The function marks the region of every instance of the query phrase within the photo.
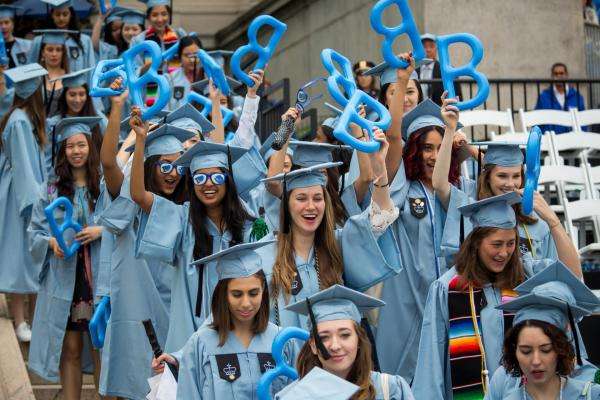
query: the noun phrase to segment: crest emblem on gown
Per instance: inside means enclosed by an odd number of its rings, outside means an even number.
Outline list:
[[[173,90],[173,95],[174,99],[179,100],[183,99],[184,95],[184,87],[180,86],[175,86]]]
[[[272,353],[257,353],[258,360],[260,365],[260,369],[261,373],[264,373],[276,367],[276,364],[271,354]]]
[[[70,47],[69,48],[69,53],[71,58],[75,60],[79,58],[80,52],[78,47],[74,46]]]
[[[527,238],[521,237],[519,239],[519,249],[521,253],[521,255],[524,255],[528,253],[532,253],[531,243],[530,242]]]
[[[16,54],[17,60],[19,64],[26,64],[27,62],[27,57],[25,53],[23,52],[21,52]]]
[[[222,354],[218,355],[215,355],[215,357],[217,364],[220,377],[226,381],[233,382],[238,379],[241,375],[240,365],[238,359],[237,354]]]
[[[426,199],[424,198],[409,198],[409,201],[411,213],[415,218],[421,219],[427,215]]]
[[[292,295],[296,295],[302,290],[303,286],[303,284],[300,276],[298,272],[296,271],[295,271],[293,280],[291,283],[291,291]]]

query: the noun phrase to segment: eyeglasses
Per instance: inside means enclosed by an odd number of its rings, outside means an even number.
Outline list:
[[[218,185],[222,185],[226,182],[227,178],[227,174],[223,173],[213,173],[211,174],[199,173],[194,175],[193,176],[193,183],[198,186],[203,185],[210,179],[213,184]]]
[[[182,176],[185,175],[185,167],[183,166],[174,166],[173,164],[166,162],[158,162],[154,163],[160,167],[160,172],[166,175],[166,174],[170,174],[173,170],[175,168],[178,175]]]

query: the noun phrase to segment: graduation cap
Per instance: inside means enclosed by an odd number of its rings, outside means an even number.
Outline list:
[[[102,117],[96,116],[86,116],[84,117],[70,117],[61,119],[53,128],[53,147],[55,142],[59,143],[77,134],[83,133],[88,136],[91,136],[92,130],[102,119]]]
[[[40,30],[34,30],[33,33],[37,35],[42,35],[42,44],[64,45],[67,39],[67,35],[72,34],[78,34],[78,31],[61,29],[44,29]]]
[[[232,56],[234,52],[229,50],[212,50],[207,52],[220,66],[224,68],[226,63],[226,59]]]
[[[145,143],[144,156],[147,158],[156,155],[182,153],[184,150],[182,143],[183,142],[195,136],[194,132],[167,124],[163,124],[163,125],[149,133],[146,138]],[[133,152],[135,148],[135,144],[124,150],[128,152]]]
[[[63,87],[68,88],[80,87],[88,83],[88,72],[94,68],[85,68],[71,73],[60,76],[50,80],[51,83],[55,83],[57,81],[61,80]]]
[[[371,75],[375,75],[379,76],[380,80],[380,85],[382,86],[386,84],[393,83],[397,82],[397,68],[390,67],[388,63],[384,61],[363,73],[363,75],[367,76]],[[414,70],[409,79],[414,79],[418,80],[418,74]],[[417,62],[417,66],[421,65],[424,62],[422,61]]]
[[[203,79],[203,80],[192,83],[191,88],[195,91],[202,94],[207,95],[209,94],[209,90],[208,86],[209,82],[209,79]],[[242,83],[233,78],[226,76],[227,83],[229,84],[230,88],[234,91],[242,85]]]
[[[276,240],[267,240],[250,243],[245,243],[236,245],[198,260],[192,262],[192,265],[205,264],[216,259],[216,268],[219,281],[225,279],[245,278],[253,275],[262,269],[262,258],[254,251],[264,246],[276,243]]]
[[[407,142],[411,134],[424,127],[437,127],[444,128],[445,126],[441,112],[441,107],[439,106],[430,99],[426,99],[420,103],[411,111],[404,115],[402,123],[402,137]],[[460,129],[464,126],[459,121],[456,130]]]
[[[358,386],[318,367],[313,367],[306,376],[299,380],[294,382],[287,386],[275,395],[275,400],[312,400],[317,399],[340,400],[348,400],[359,390]]]
[[[270,158],[277,151],[272,148],[273,141],[274,143],[276,133],[274,131],[264,142],[259,150],[261,156],[266,164]],[[294,152],[290,145],[286,148],[286,153],[291,157],[293,157]]]
[[[139,25],[144,26],[146,18],[145,14],[139,11],[132,9],[121,7],[122,10],[118,11],[118,15],[122,20],[124,25]]]
[[[232,170],[232,165],[249,150],[241,147],[232,146],[225,144],[214,143],[201,141],[190,148],[180,157],[173,163],[176,165],[182,165],[188,167],[192,173],[200,169],[209,168],[226,168],[231,174]]]
[[[362,317],[362,313],[384,306],[385,302],[341,285],[336,284],[298,302],[286,306],[285,309],[309,317],[309,327],[312,331],[315,342],[320,351],[323,358],[328,359],[327,351],[321,341],[317,331],[317,324],[321,322],[340,320],[352,320],[360,324]]]
[[[23,10],[23,8],[18,6],[9,5],[5,4],[1,4],[0,7],[0,18],[9,18],[14,19],[18,10]]]
[[[516,225],[516,217],[512,205],[521,202],[521,196],[515,192],[511,192],[500,195],[487,198],[458,208],[459,212],[465,217],[470,218],[473,228],[482,227],[490,227],[504,229],[513,229]]]
[[[487,146],[487,150],[483,158],[483,165],[491,164],[506,167],[521,166],[524,162],[524,156],[521,147],[527,146],[525,142],[515,141],[510,142],[496,141],[485,141],[483,142],[479,142],[473,143],[473,145],[480,146]]]
[[[43,2],[49,5],[53,8],[57,8],[72,7],[73,5],[73,1],[71,0],[40,0]]]
[[[120,6],[115,6],[109,10],[108,14],[105,19],[105,23],[107,24],[111,23],[115,21],[122,20],[122,16],[120,13],[123,11],[128,10],[124,7]],[[101,0],[99,1],[103,1],[105,0]]]
[[[41,77],[48,74],[47,70],[37,63],[33,63],[9,69],[4,71],[4,74],[14,86],[16,96],[22,99],[26,99],[32,95],[38,88],[42,82]]]
[[[339,166],[343,164],[342,162],[328,162],[330,163],[319,164],[285,173],[283,173],[261,180],[262,182],[275,181],[281,181],[283,184],[283,193],[282,204],[284,209],[283,216],[282,233],[286,234],[289,233],[290,219],[289,212],[288,195],[293,189],[302,188],[320,185],[321,186],[325,186],[327,182],[327,177],[323,171],[325,169]]]
[[[353,149],[349,146],[345,145],[337,145],[326,143],[311,142],[307,141],[291,140],[288,146],[293,148],[293,164],[303,167],[309,167],[314,165],[333,162],[333,157],[332,152],[337,149],[348,150]]]
[[[214,130],[215,129],[214,125],[193,106],[189,103],[186,103],[168,114],[165,118],[165,122],[182,129],[193,130],[198,132],[203,135]]]
[[[576,348],[578,364],[582,365],[577,328],[575,321],[591,314],[600,307],[600,299],[560,261],[556,261],[514,289],[521,295],[510,302],[497,306],[498,309],[516,312],[513,322],[513,326],[525,320],[540,320],[551,324],[567,332],[566,328],[570,323]]]
[[[156,6],[160,6],[162,5],[166,6],[170,6],[171,3],[170,0],[138,0],[141,2],[145,4],[146,4],[147,8],[149,9]]]

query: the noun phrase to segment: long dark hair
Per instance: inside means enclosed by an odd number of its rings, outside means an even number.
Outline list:
[[[187,200],[187,193],[185,176],[181,178],[172,194],[166,195],[159,190],[155,183],[155,176],[160,172],[157,172],[156,164],[160,159],[162,155],[154,155],[147,158],[144,162],[144,184],[146,190],[155,194],[158,194],[177,204],[181,204]]]
[[[86,101],[77,116],[79,117],[86,116],[99,116],[95,109],[92,99],[89,95],[89,89],[87,84],[82,85],[86,92]],[[62,118],[66,118],[69,111],[69,108],[66,99],[67,92],[70,88],[64,87],[58,99],[58,108],[59,114]],[[97,151],[100,152],[103,138],[99,125],[97,125],[92,128],[92,142]]]
[[[226,189],[226,193],[221,203],[223,221],[227,230],[231,233],[232,239],[231,245],[243,243],[243,233],[245,222],[252,219],[245,209],[239,199],[237,190],[230,173],[225,168],[220,168],[221,172],[227,174],[227,178],[225,183]],[[212,254],[213,245],[212,238],[208,231],[206,218],[208,218],[205,205],[196,197],[194,184],[190,173],[187,180],[188,192],[188,196],[190,203],[190,208],[189,219],[194,231],[195,241],[193,254],[195,260]]]
[[[112,35],[112,31],[114,20],[104,25],[103,30],[103,41],[116,47],[118,51],[118,54],[120,54],[128,49],[128,45],[127,44],[122,37],[122,27],[119,31],[119,35],[121,35],[121,40],[116,42]]]
[[[229,305],[227,292],[229,282],[233,279],[223,279],[218,282],[213,293],[211,301],[211,308],[213,319],[211,327],[218,332],[219,338],[219,347],[223,346],[227,339],[229,332],[234,329],[233,322]],[[263,287],[260,309],[254,318],[252,325],[252,333],[257,334],[264,332],[267,328],[269,322],[270,304],[268,286],[266,282],[265,273],[261,270],[256,273],[252,276],[259,278]]]
[[[327,181],[326,189],[330,196],[334,214],[335,221],[337,226],[343,226],[345,222],[349,216],[347,211],[339,195],[340,191],[339,182],[340,173],[338,168],[326,168],[328,178]]]
[[[46,117],[44,104],[41,91],[41,87],[39,87],[32,95],[25,99],[21,98],[15,94],[11,108],[7,112],[0,121],[0,132],[4,132],[9,119],[13,112],[17,109],[23,109],[27,116],[35,132],[32,132],[39,146],[41,151],[46,143],[45,126]],[[2,149],[3,145],[2,135],[0,135],[0,149]]]
[[[67,75],[70,71],[68,58],[66,45],[61,45],[63,53],[61,59],[61,66],[62,68],[65,72]],[[38,56],[38,63],[41,65],[45,68],[47,68],[45,60],[42,60],[42,55],[45,48],[46,44],[42,43]],[[43,78],[47,80],[47,77]]]
[[[90,210],[94,210],[96,201],[100,193],[100,159],[99,154],[94,146],[90,136],[84,135],[88,144],[89,150],[87,161],[85,165],[86,171],[86,186],[89,194],[88,203]],[[59,195],[67,197],[72,200],[75,192],[75,186],[72,172],[72,168],[67,159],[66,154],[66,150],[67,140],[63,140],[59,148],[55,168],[55,172],[57,179],[55,184]]]

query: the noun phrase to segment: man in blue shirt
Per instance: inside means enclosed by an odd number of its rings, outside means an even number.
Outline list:
[[[557,82],[553,84],[548,88],[540,93],[536,105],[535,109],[551,109],[567,111],[572,108],[576,108],[579,110],[585,110],[584,100],[580,93],[573,87],[564,82],[568,77],[568,72],[567,67],[564,63],[558,62],[553,65],[551,69],[551,75],[554,80],[564,80],[562,82]],[[558,134],[567,132],[571,130],[569,127],[554,125],[543,125],[541,127],[544,132],[551,130]]]

